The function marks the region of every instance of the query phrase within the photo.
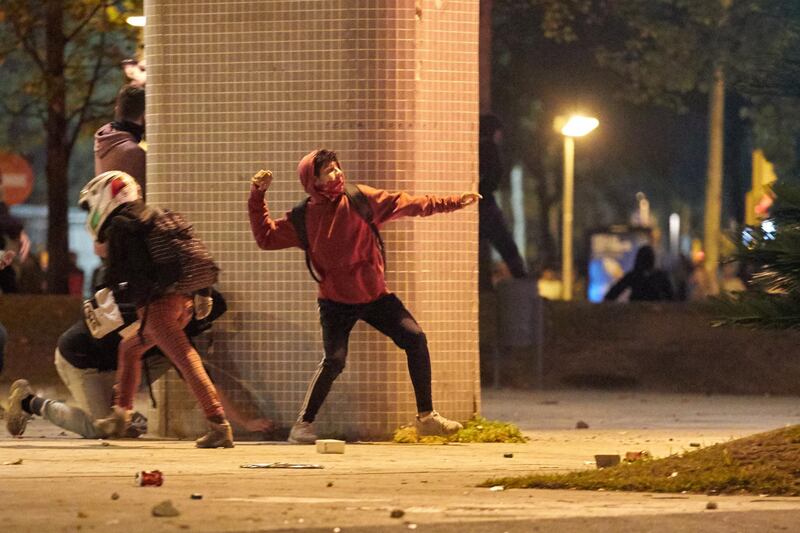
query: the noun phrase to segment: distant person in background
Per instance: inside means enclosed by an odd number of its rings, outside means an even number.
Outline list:
[[[140,185],[144,194],[146,183],[146,152],[140,144],[145,134],[145,90],[141,85],[130,84],[122,87],[117,96],[114,121],[104,125],[94,135],[95,175],[114,170],[122,171],[133,177]]]
[[[494,247],[504,260],[511,275],[515,278],[522,278],[526,276],[526,268],[504,219],[503,214],[494,197],[494,193],[497,189],[504,174],[504,170],[500,155],[499,145],[502,141],[502,123],[496,116],[489,114],[480,116],[479,137],[479,192],[484,199],[479,203],[480,271],[480,288],[491,288],[491,255],[490,246]]]
[[[546,267],[541,270],[538,281],[538,290],[541,297],[551,300],[558,300],[562,298],[563,294],[563,285],[559,275],[554,268]]]
[[[746,290],[745,284],[739,274],[740,266],[738,262],[727,262],[722,265],[721,272],[720,287],[721,291],[729,293],[734,292],[742,292]]]
[[[704,262],[705,260],[705,254],[701,251],[697,251],[692,253],[692,269],[688,283],[690,301],[701,301],[706,299],[715,293],[714,288],[714,281],[705,268]]]
[[[0,271],[0,293],[14,293],[19,292],[16,273],[10,266],[15,257],[22,262],[27,259],[30,247],[30,241],[24,230],[23,222],[19,219],[10,214],[9,208],[6,204],[2,188],[0,186],[0,253],[5,253],[5,259],[0,255],[0,263],[2,267]]]
[[[672,300],[674,295],[672,285],[667,274],[663,271],[655,267],[655,252],[651,246],[645,245],[638,250],[635,261],[633,270],[627,273],[611,287],[605,296],[604,301],[615,301],[625,290],[630,289],[629,301],[649,301]]]
[[[675,260],[671,269],[671,274],[674,284],[676,301],[687,301],[690,296],[690,278],[694,267],[690,259],[685,254],[680,253]]]
[[[25,261],[21,262],[19,272],[19,292],[25,294],[43,294],[46,290],[46,273],[42,266],[40,258],[41,252],[39,253],[33,253],[29,254]]]

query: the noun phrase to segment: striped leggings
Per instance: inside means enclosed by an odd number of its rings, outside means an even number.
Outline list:
[[[191,300],[187,295],[171,294],[160,298],[150,303],[147,312],[143,337],[137,334],[123,340],[119,345],[117,379],[120,389],[116,404],[125,409],[132,409],[134,395],[141,380],[141,359],[144,353],[154,346],[158,347],[176,367],[190,388],[205,414],[206,418],[214,422],[222,422],[226,418],[216,390],[205,370],[198,353],[191,344],[183,330],[192,318]],[[145,309],[141,308],[137,310],[141,321]]]

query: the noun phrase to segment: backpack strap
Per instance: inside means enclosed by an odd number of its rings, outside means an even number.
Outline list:
[[[385,245],[378,229],[373,220],[373,211],[366,196],[356,184],[345,183],[345,193],[356,211],[367,224],[378,242],[378,246],[386,268],[387,261],[386,256]]]
[[[308,270],[312,277],[317,283],[321,283],[321,277],[315,271],[311,262],[309,251],[309,243],[306,225],[306,217],[307,205],[310,200],[309,196],[292,208],[289,214],[289,220],[292,224],[294,228],[301,246],[304,252],[306,265]]]
[[[365,194],[355,185],[347,183],[345,187],[345,193],[354,209],[369,227],[376,239],[385,267],[387,262],[384,242],[377,227],[373,221],[373,211]],[[309,243],[306,222],[307,205],[311,197],[307,197],[292,208],[289,214],[289,220],[293,225],[302,249],[304,249],[306,265],[312,277],[317,283],[321,283],[321,278],[313,268],[309,252]]]

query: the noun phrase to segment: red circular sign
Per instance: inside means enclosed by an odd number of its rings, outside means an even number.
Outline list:
[[[8,205],[14,205],[24,202],[32,192],[34,176],[33,171],[27,160],[16,154],[0,152],[0,187],[3,191],[4,202]]]

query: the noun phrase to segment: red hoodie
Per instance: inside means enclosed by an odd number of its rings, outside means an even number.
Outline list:
[[[306,226],[309,243],[309,254],[315,270],[321,275],[322,281],[319,285],[319,298],[350,304],[369,303],[388,293],[384,275],[385,266],[375,236],[344,193],[332,202],[314,189],[315,178],[313,167],[315,151],[306,155],[298,165],[299,179],[311,198],[306,211]],[[427,216],[437,213],[450,212],[461,208],[460,196],[437,197],[428,195],[415,198],[404,192],[389,192],[362,185],[357,185],[370,203],[373,214],[373,221],[378,227],[387,221],[406,216]],[[287,215],[278,220],[271,219],[263,192],[253,185],[248,203],[251,230],[259,247],[266,251],[301,246],[294,228]]]

